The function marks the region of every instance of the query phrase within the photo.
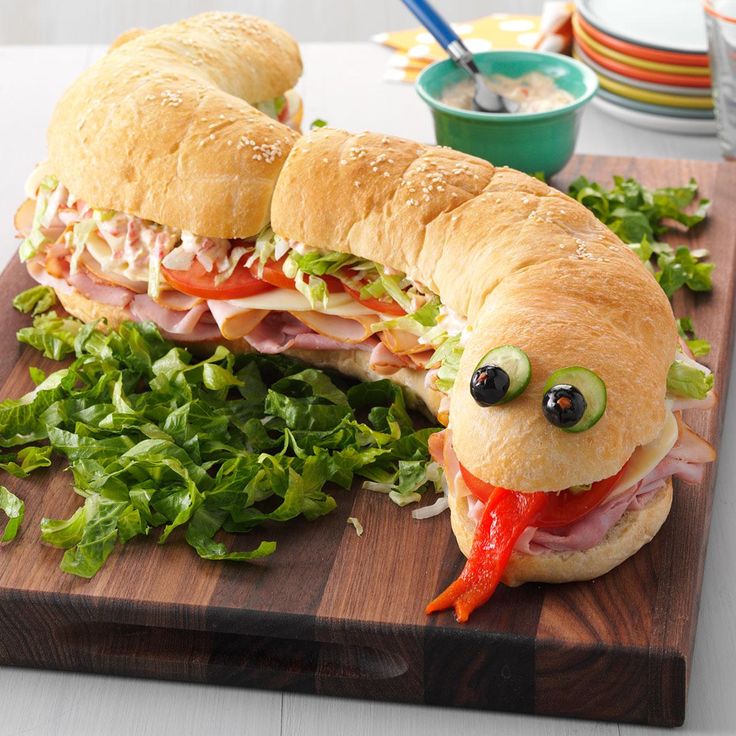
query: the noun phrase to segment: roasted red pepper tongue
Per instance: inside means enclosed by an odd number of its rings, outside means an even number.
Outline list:
[[[481,520],[477,526],[470,555],[460,576],[424,609],[427,614],[454,607],[457,621],[464,624],[475,609],[484,604],[493,594],[500,580],[517,540],[544,507],[547,501],[545,492],[522,494],[497,487],[489,496]]]

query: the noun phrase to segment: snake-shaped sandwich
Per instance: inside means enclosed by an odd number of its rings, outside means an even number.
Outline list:
[[[616,566],[652,539],[666,518],[672,501],[671,475],[697,482],[714,451],[681,421],[681,408],[711,406],[710,376],[680,344],[668,298],[636,256],[583,206],[534,178],[449,150],[373,133],[353,134],[327,128],[298,139],[242,101],[259,96],[233,82],[251,62],[252,43],[236,40],[201,51],[181,40],[194,35],[199,43],[233,24],[274,30],[233,16],[206,16],[145,34],[114,49],[70,90],[57,108],[50,133],[50,164],[59,184],[37,198],[35,226],[24,244],[31,274],[54,287],[68,310],[83,319],[153,319],[169,337],[190,342],[224,340],[234,349],[282,352],[365,379],[390,376],[448,426],[431,438],[430,449],[445,471],[453,528],[468,562],[460,578],[427,608],[429,612],[453,606],[460,621],[491,596],[499,580],[515,586],[529,580],[557,582],[595,578]],[[78,131],[95,120],[95,133],[104,137],[121,111],[129,111],[117,150],[110,146],[91,174],[78,163],[83,147],[103,145]],[[124,83],[120,94],[95,102],[88,85],[105,88],[106,66],[139,65],[139,82]],[[252,152],[264,143],[237,147],[241,137],[258,142],[263,135],[280,144],[280,156],[253,162]],[[134,106],[155,99],[158,130],[149,133]],[[160,104],[164,89],[173,89],[168,73],[177,75],[178,105]]]

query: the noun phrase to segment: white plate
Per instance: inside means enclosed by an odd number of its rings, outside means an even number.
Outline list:
[[[603,32],[634,44],[670,51],[685,53],[706,53],[708,49],[703,9],[700,0],[577,0],[577,8],[588,22]]]
[[[716,134],[716,120],[678,118],[652,114],[622,107],[603,99],[597,95],[591,101],[599,110],[617,119],[629,124],[654,130],[665,133],[703,136]]]
[[[574,55],[598,74],[616,81],[635,87],[651,91],[685,96],[689,97],[693,96],[698,97],[708,96],[711,92],[711,88],[689,87],[661,84],[649,82],[625,76],[604,68],[595,62],[583,52],[579,45],[575,44],[574,49]]]

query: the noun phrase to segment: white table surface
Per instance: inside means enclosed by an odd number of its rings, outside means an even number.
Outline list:
[[[522,736],[631,735],[655,731],[639,727],[420,706],[378,703],[284,693],[0,667],[0,736],[55,734],[61,736],[252,734],[259,736],[374,734],[393,736],[446,734]],[[732,486],[736,470],[736,383],[732,372],[697,635],[686,724],[679,734],[736,735],[736,534],[736,498]],[[23,181],[45,152],[45,129],[54,103],[71,80],[102,52],[95,46],[0,47],[0,262],[6,262],[14,253],[12,214],[23,196]],[[371,129],[427,141],[434,140],[429,114],[410,86],[382,82],[386,51],[368,44],[304,44],[305,74],[300,86],[306,103],[306,123],[319,116],[332,125],[354,130]],[[715,139],[670,135],[639,129],[607,118],[593,108],[586,112],[577,151],[587,153],[717,160],[719,153]]]

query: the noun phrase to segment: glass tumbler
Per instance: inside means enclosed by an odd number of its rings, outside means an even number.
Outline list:
[[[736,159],[736,0],[703,0],[708,40],[714,102],[718,134],[724,158],[732,160]]]

